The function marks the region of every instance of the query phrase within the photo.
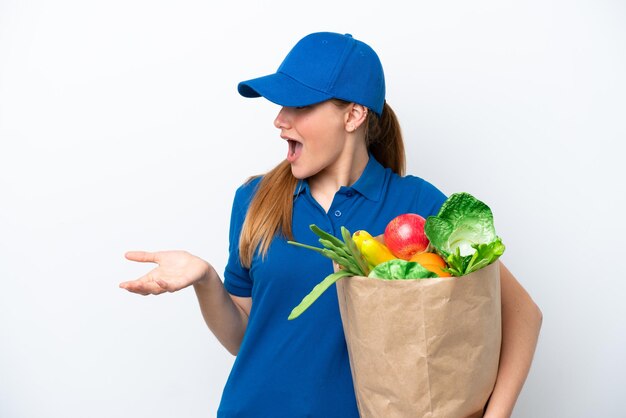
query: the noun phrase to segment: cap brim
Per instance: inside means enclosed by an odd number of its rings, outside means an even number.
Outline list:
[[[306,86],[293,79],[281,73],[273,74],[238,83],[238,92],[245,97],[263,97],[276,104],[289,107],[306,106],[322,102],[332,98],[332,96]]]

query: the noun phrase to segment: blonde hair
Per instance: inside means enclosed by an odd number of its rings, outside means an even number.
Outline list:
[[[275,236],[280,235],[288,239],[293,239],[292,224],[293,196],[298,180],[291,174],[291,165],[285,160],[262,176],[254,197],[251,202],[244,221],[239,241],[240,261],[244,267],[249,268],[256,251],[263,257],[266,255],[272,240]],[[401,176],[405,175],[405,150],[399,123],[395,114],[386,101],[380,118],[373,112],[368,112],[365,134],[366,145],[370,153],[384,166]],[[349,102],[332,99],[339,107]],[[253,176],[247,180],[251,181],[260,176]]]

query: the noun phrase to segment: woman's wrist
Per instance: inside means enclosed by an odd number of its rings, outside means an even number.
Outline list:
[[[198,260],[202,265],[202,273],[198,279],[194,282],[194,286],[204,287],[209,285],[211,283],[218,277],[217,273],[211,264],[202,259],[198,258]]]

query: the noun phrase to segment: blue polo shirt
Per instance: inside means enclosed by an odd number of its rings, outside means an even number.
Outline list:
[[[288,244],[283,237],[274,237],[265,260],[255,257],[250,269],[243,268],[239,262],[238,241],[245,215],[259,180],[240,186],[235,195],[230,228],[230,254],[224,275],[224,284],[228,292],[237,296],[252,297],[252,307],[244,338],[223,392],[218,414],[219,418],[299,418],[303,417],[326,418],[358,418],[358,414],[348,356],[334,284],[301,316],[291,321],[287,320],[289,313],[315,285],[333,271],[331,260],[313,251]],[[340,238],[342,225],[352,232],[363,228],[373,235],[381,234],[389,221],[399,214],[413,212],[425,217],[436,214],[446,197],[441,191],[423,179],[413,176],[400,177],[384,167],[371,156],[359,180],[350,187],[340,187],[327,213],[312,197],[306,181],[300,181],[294,194],[293,225],[294,240],[319,247],[318,237],[308,228],[312,223]]]

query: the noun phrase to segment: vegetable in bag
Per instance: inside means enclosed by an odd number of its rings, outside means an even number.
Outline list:
[[[437,215],[427,217],[424,226],[424,233],[429,241],[428,247],[407,259],[396,258],[384,244],[379,242],[366,231],[360,230],[353,235],[345,227],[341,227],[343,241],[325,232],[315,225],[310,226],[311,230],[319,236],[319,241],[323,248],[315,247],[292,241],[287,241],[291,244],[316,251],[333,260],[340,267],[339,271],[329,275],[311,290],[292,311],[288,319],[295,319],[305,311],[331,286],[339,279],[350,276],[365,276],[378,279],[395,280],[418,279],[452,276],[459,277],[481,269],[494,262],[503,254],[505,247],[500,237],[496,235],[492,212],[488,206],[468,193],[463,192],[453,194],[444,202]]]

